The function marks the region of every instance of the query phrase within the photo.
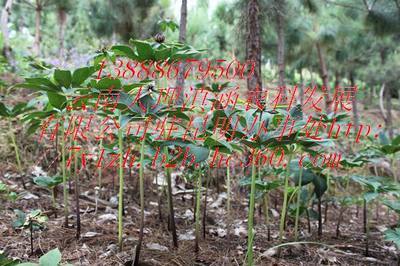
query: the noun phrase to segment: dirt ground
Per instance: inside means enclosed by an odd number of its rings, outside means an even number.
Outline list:
[[[35,261],[44,253],[56,247],[61,249],[63,261],[76,265],[131,265],[139,232],[139,207],[136,194],[132,189],[133,182],[128,180],[128,189],[125,193],[124,239],[122,253],[117,250],[117,210],[114,204],[117,192],[104,193],[96,211],[94,200],[94,184],[84,180],[81,189],[82,195],[81,202],[82,236],[80,240],[76,240],[74,208],[72,208],[69,222],[70,228],[63,227],[62,204],[57,208],[57,218],[51,206],[50,192],[28,182],[26,191],[3,167],[0,179],[24,196],[14,203],[8,201],[1,204],[0,229],[0,249],[10,256],[23,260]],[[194,251],[194,243],[193,202],[191,193],[175,196],[176,218],[179,239],[179,249],[173,248],[171,235],[168,230],[167,205],[165,196],[160,199],[161,205],[162,221],[159,216],[157,188],[151,181],[146,192],[145,233],[142,255],[142,265],[242,265],[246,251],[247,206],[246,193],[235,186],[235,196],[232,203],[233,219],[230,232],[227,234],[226,198],[222,186],[218,195],[215,188],[209,189],[206,225],[206,237],[200,241],[200,252],[196,255]],[[392,213],[388,214],[385,208],[380,206],[377,213],[374,205],[371,216],[369,247],[369,256],[365,256],[365,248],[366,244],[361,209],[354,206],[346,210],[344,214],[340,238],[335,238],[336,222],[340,208],[330,203],[327,214],[328,219],[323,223],[323,236],[318,240],[317,233],[317,220],[311,220],[311,233],[308,232],[307,220],[303,216],[299,242],[318,242],[324,245],[313,243],[292,245],[281,248],[279,257],[276,249],[269,249],[278,244],[278,209],[271,210],[271,241],[268,241],[268,231],[262,213],[257,212],[256,219],[255,257],[256,265],[397,265],[396,250],[392,243],[382,241],[382,231],[396,223],[397,217]],[[29,230],[14,230],[11,225],[15,218],[14,209],[28,210],[33,209],[40,209],[48,213],[49,219],[45,229],[34,233],[34,255],[30,256]],[[287,236],[292,236],[293,224],[290,217],[287,222]],[[105,179],[109,191],[113,191],[111,179]],[[57,203],[62,203],[62,191],[59,187]],[[272,194],[271,199],[280,203],[281,199]],[[74,206],[72,190],[70,206]],[[287,242],[294,241],[289,238]]]

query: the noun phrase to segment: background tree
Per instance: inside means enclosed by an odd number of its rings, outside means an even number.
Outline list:
[[[187,2],[186,0],[182,0],[181,5],[180,19],[179,36],[178,41],[182,43],[185,43],[186,39],[186,35],[187,15]],[[176,88],[177,88],[179,93],[178,95],[177,104],[179,105],[183,103],[184,91],[184,78],[185,64],[180,64],[179,67],[178,76],[176,84]]]
[[[65,54],[64,39],[65,41],[65,28],[67,20],[68,11],[70,11],[72,5],[71,1],[67,0],[58,0],[54,3],[56,4],[56,9],[58,20],[59,28],[59,32],[58,36],[59,40],[59,48],[58,55],[60,59],[64,58]]]
[[[12,55],[12,51],[9,40],[9,32],[8,27],[9,17],[11,14],[13,0],[6,0],[5,3],[4,8],[2,9],[0,21],[2,35],[3,37],[3,48],[2,53],[12,67],[13,68],[15,68],[15,63]]]

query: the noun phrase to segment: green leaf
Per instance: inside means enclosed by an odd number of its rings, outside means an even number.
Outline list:
[[[370,191],[378,191],[378,188],[383,184],[376,179],[377,178],[371,177],[367,177],[356,175],[351,176],[351,178],[352,180],[362,185],[367,187]]]
[[[58,84],[66,88],[69,88],[71,84],[72,76],[70,71],[66,70],[62,70],[56,69],[54,73],[54,78]]]
[[[94,67],[82,67],[84,68],[79,68],[74,71],[72,75],[72,86],[76,87],[79,86],[95,72],[95,71]]]
[[[95,88],[99,89],[100,90],[108,90],[112,89],[116,90],[120,88],[121,88],[122,85],[120,80],[118,79],[114,79],[106,77],[98,81],[94,80],[91,80],[91,85]]]
[[[56,266],[60,263],[61,259],[61,255],[62,256],[58,248],[57,248],[48,252],[39,259],[39,265],[42,266]]]
[[[216,150],[214,149],[218,148],[220,152],[227,153],[231,153],[233,149],[231,145],[226,141],[222,139],[220,140],[218,140],[212,137],[207,137],[205,141],[204,140],[204,145],[211,149]]]
[[[60,176],[50,177],[42,176],[38,176],[40,177],[36,177],[33,179],[34,183],[42,187],[52,188],[53,187],[57,186],[57,185],[62,183],[62,177]]]
[[[400,228],[395,228],[395,230],[389,229],[388,229],[384,232],[385,236],[385,240],[388,241],[392,241],[396,244],[397,248],[400,248]]]
[[[385,154],[393,154],[398,152],[399,150],[400,152],[400,145],[396,146],[392,145],[385,145],[381,147],[381,151]]]
[[[255,180],[256,188],[256,189],[265,191],[269,191],[277,188],[281,186],[282,184],[282,180],[278,179],[277,179],[270,181],[257,179]],[[250,186],[251,184],[251,177],[247,177],[240,180],[239,183],[240,186]]]
[[[160,26],[161,30],[165,32],[168,28],[169,29],[173,32],[180,27],[179,26],[179,25],[172,20],[170,19],[162,19],[157,22],[158,25]]]
[[[10,116],[9,111],[9,110],[1,101],[0,103],[0,116],[7,117],[9,117]]]
[[[33,107],[27,107],[27,103],[25,102],[21,103],[19,103],[15,105],[12,109],[11,114],[13,117],[17,117],[16,116],[26,112],[26,111],[34,109]]]
[[[16,265],[18,266],[41,266],[39,264],[27,262],[28,263],[22,263]]]
[[[302,172],[301,181],[301,185],[303,186],[308,184],[312,182],[317,178],[317,174],[315,174],[312,170],[303,168]],[[300,169],[298,168],[294,171],[292,171],[292,167],[291,165],[291,170],[293,174],[290,175],[293,175],[293,181],[297,187],[300,179]]]
[[[37,130],[41,125],[41,121],[36,119],[32,119],[29,124],[29,126],[27,130],[27,134],[30,135],[36,132]]]
[[[396,213],[400,214],[400,201],[398,200],[388,201],[390,200],[387,200],[383,201],[383,204],[387,206],[391,209],[395,211]]]
[[[135,53],[131,47],[124,45],[116,45],[111,48],[112,52],[113,51],[118,55],[125,56],[131,59],[135,59],[134,60],[138,58],[137,54]]]
[[[162,61],[170,58],[171,56],[171,49],[169,48],[166,48],[162,49],[156,49],[154,52],[154,56],[156,61]]]
[[[3,266],[11,266],[18,265],[19,261],[17,260],[7,258],[5,254],[4,255],[3,251],[0,251],[0,265]]]
[[[4,192],[8,191],[8,188],[6,184],[4,184],[1,180],[0,183],[0,193],[4,193]]]
[[[324,194],[327,189],[327,181],[325,177],[326,176],[318,175],[313,181],[314,187],[314,191],[317,197],[320,198],[321,198],[323,194]]]
[[[367,201],[365,202],[369,202],[375,199],[379,196],[379,193],[375,192],[366,192],[363,196],[363,198]]]
[[[64,96],[60,94],[51,92],[47,92],[48,99],[50,104],[54,107],[60,110],[64,108],[66,106],[67,98]]]
[[[139,40],[130,40],[130,43],[135,47],[138,54],[138,58],[140,61],[144,61],[153,59],[154,55],[154,53],[153,48],[152,48],[150,43],[145,41]]]
[[[17,215],[16,220],[13,221],[12,226],[14,228],[19,228],[23,227],[24,224],[26,219],[26,214],[22,211],[18,209],[15,209],[14,212]]]
[[[400,145],[400,135],[399,135],[392,140],[392,145],[396,146],[399,145]]]
[[[47,78],[38,77],[36,78],[26,78],[26,83],[34,85],[38,85],[42,87],[47,87],[47,89],[55,91],[61,91],[61,88],[59,87]]]
[[[194,161],[195,163],[199,163],[208,159],[209,153],[210,152],[207,148],[199,146],[193,144],[189,144],[187,145],[189,156],[192,155],[193,155],[195,159]]]

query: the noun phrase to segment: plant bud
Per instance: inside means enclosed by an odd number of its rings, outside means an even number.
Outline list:
[[[158,33],[154,36],[154,40],[159,43],[163,43],[165,40],[165,35],[162,33]]]

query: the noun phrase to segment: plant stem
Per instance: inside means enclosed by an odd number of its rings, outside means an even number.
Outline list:
[[[201,195],[202,177],[201,168],[199,168],[198,171],[197,187],[196,192],[196,203],[195,216],[196,214],[195,221],[195,252],[198,253],[199,251],[200,228],[200,213]]]
[[[71,193],[72,193],[72,189],[71,178],[69,178],[68,181],[68,192]],[[69,139],[69,146],[72,147],[74,137],[74,133],[73,135],[72,133]],[[68,170],[68,176],[71,177],[72,175],[72,168],[71,166]],[[72,149],[69,149],[69,151],[68,158],[72,158]]]
[[[29,224],[30,230],[30,239],[31,253],[30,255],[32,256],[34,252],[33,251],[33,224],[31,220]]]
[[[300,166],[299,177],[298,184],[297,201],[296,211],[295,220],[295,229],[294,227],[295,235],[295,239],[297,242],[298,238],[298,228],[299,216],[300,204],[301,196],[302,178],[303,166]]]
[[[318,201],[318,237],[321,237],[322,235],[322,210],[321,205],[322,205],[321,201],[321,197],[317,197]]]
[[[285,222],[287,205],[288,201],[288,185],[290,173],[290,164],[292,157],[292,153],[290,153],[288,159],[284,183],[284,199],[282,208],[281,213],[279,231],[279,239],[281,243],[283,239],[284,230],[284,226]]]
[[[204,201],[203,206],[203,215],[202,219],[203,235],[203,239],[205,239],[206,235],[206,227],[207,209],[207,201],[208,191],[210,179],[210,172],[208,168],[208,173],[209,173],[206,177],[206,188]]]
[[[123,223],[122,219],[123,211],[123,190],[124,186],[123,165],[123,140],[122,129],[121,124],[122,114],[119,114],[119,124],[120,126],[118,130],[118,135],[119,157],[119,187],[118,208],[118,244],[120,252],[122,251],[122,231]]]
[[[80,218],[80,206],[79,197],[80,191],[79,193],[80,185],[78,171],[78,157],[76,154],[74,157],[74,173],[75,189],[75,193],[76,221],[76,239],[79,240],[80,236],[81,227]],[[74,142],[74,146],[76,147],[77,145],[75,139]]]
[[[369,213],[367,204],[368,205],[366,200],[364,198],[364,221],[365,239],[365,256],[369,256],[369,236],[370,232],[369,225],[369,218],[368,220]]]
[[[140,151],[140,157],[139,178],[140,199],[140,201],[141,212],[140,213],[140,228],[138,244],[137,243],[135,255],[134,266],[138,266],[139,264],[139,260],[141,248],[143,240],[144,222],[144,154],[145,142],[146,140],[144,135],[144,139],[142,141]]]
[[[170,223],[172,233],[173,243],[174,247],[178,248],[178,241],[177,237],[175,220],[174,213],[173,201],[172,192],[171,173],[171,169],[169,168],[165,168],[166,176],[167,179],[168,203]],[[165,154],[168,154],[168,148],[164,146],[164,150]]]
[[[230,171],[230,166],[228,165],[226,169],[226,173],[227,179],[226,183],[227,189],[227,214],[228,220],[227,229],[228,237],[229,235],[232,221],[231,220],[231,188]]]
[[[62,120],[61,125],[61,146],[62,162],[61,166],[62,170],[63,184],[63,192],[64,212],[64,218],[65,218],[64,222],[64,226],[68,228],[68,199],[67,184],[66,167],[65,148],[65,137],[64,120]]]
[[[8,120],[9,124],[9,130],[11,138],[12,144],[14,146],[16,161],[17,161],[17,165],[19,173],[22,175],[23,170],[22,169],[22,165],[20,159],[19,149],[16,142],[16,137],[12,127],[11,119]]]
[[[251,183],[250,196],[250,203],[248,217],[248,229],[247,252],[246,256],[247,260],[247,265],[253,265],[253,246],[254,234],[253,230],[254,212],[255,201],[256,175],[256,151],[254,151],[252,159]]]
[[[55,187],[53,187],[49,190],[51,190],[52,202],[52,206],[53,204],[54,211],[56,211],[56,206],[55,191]]]
[[[102,169],[101,164],[98,170],[98,181],[99,191],[101,191],[102,181]],[[103,139],[101,136],[99,146],[100,154],[103,148]],[[102,127],[100,127],[100,132],[102,132]]]
[[[270,225],[269,208],[269,191],[266,191],[265,195],[264,196],[264,205],[265,219],[267,227],[267,241],[271,241]]]

